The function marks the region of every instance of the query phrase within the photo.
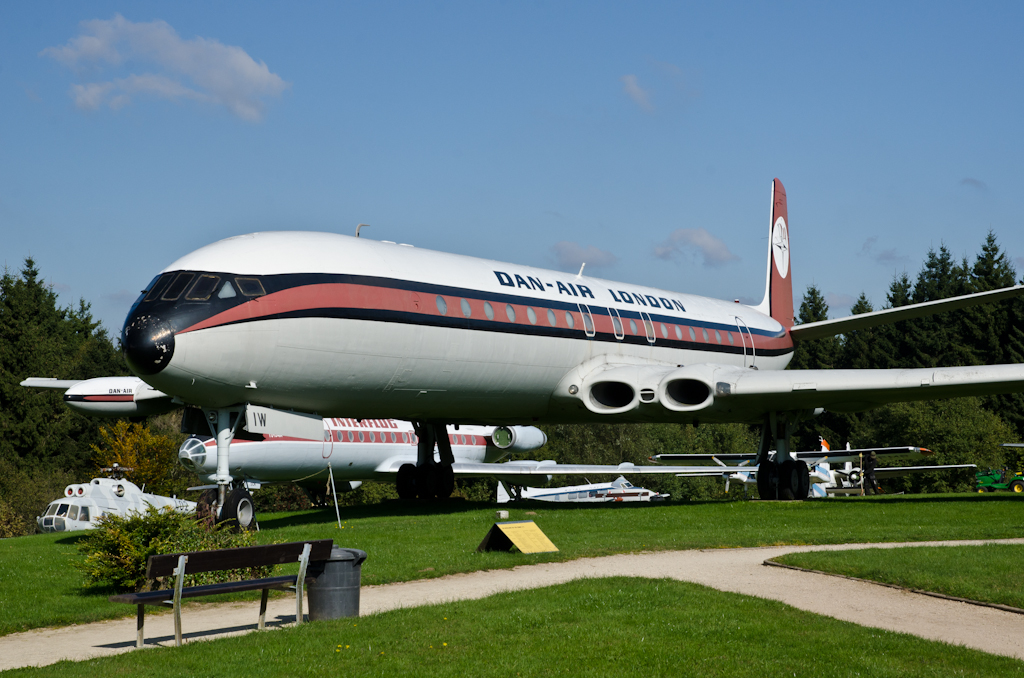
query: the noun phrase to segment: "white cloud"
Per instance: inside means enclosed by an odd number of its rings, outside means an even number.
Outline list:
[[[96,110],[105,104],[111,108],[118,108],[130,102],[133,95],[146,94],[173,101],[187,99],[223,106],[242,119],[255,122],[262,118],[265,98],[280,95],[289,85],[262,62],[257,62],[240,47],[225,45],[214,39],[198,37],[184,41],[171,26],[163,21],[136,23],[116,14],[112,19],[84,21],[81,25],[81,34],[62,46],[45,48],[39,55],[49,57],[81,74],[94,72],[110,66],[143,66],[147,71],[104,81],[72,85],[70,95],[81,110]]]
[[[637,77],[632,74],[621,76],[625,93],[642,109],[647,112],[653,112],[654,108],[650,100],[650,95],[649,91],[644,89],[638,84]]]
[[[975,189],[980,192],[987,192],[988,188],[986,183],[975,178],[968,177],[959,181],[960,185]]]
[[[887,266],[893,266],[909,263],[909,256],[901,254],[894,248],[883,250],[876,249],[878,238],[873,236],[865,240],[859,255],[872,259],[878,263]]]
[[[552,246],[551,250],[555,257],[558,267],[563,270],[577,272],[583,263],[592,268],[601,268],[610,266],[618,261],[618,257],[611,253],[592,246],[583,246],[577,243],[569,241],[561,241]]]
[[[654,255],[659,258],[667,260],[674,259],[686,250],[698,255],[702,258],[704,267],[718,267],[734,261],[739,261],[739,257],[732,253],[724,242],[711,234],[703,228],[697,229],[677,229],[663,242],[654,248]]]

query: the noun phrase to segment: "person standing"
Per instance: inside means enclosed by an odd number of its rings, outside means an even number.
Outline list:
[[[864,477],[866,485],[866,494],[871,495],[880,493],[875,475],[875,471],[877,463],[877,455],[873,450],[867,458],[864,465]]]

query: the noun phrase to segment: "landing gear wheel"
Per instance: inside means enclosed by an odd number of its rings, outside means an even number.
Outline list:
[[[809,480],[806,464],[800,461],[790,459],[783,463],[780,474],[778,484],[778,499],[790,500],[806,498],[806,490],[801,497],[800,490]]]
[[[255,511],[250,493],[244,486],[232,490],[228,495],[226,503],[221,512],[221,522],[241,531],[247,531],[255,527]]]
[[[1024,492],[1024,481],[1017,480],[1012,483],[1010,487],[1011,491],[1018,494]]]
[[[759,466],[757,474],[757,482],[758,494],[762,500],[774,500],[778,498],[778,468],[774,462],[767,461]]]
[[[455,485],[455,479],[453,470],[451,465],[443,464],[437,467],[437,472],[435,476],[437,481],[437,489],[436,496],[440,499],[446,499],[450,497],[454,491]]]
[[[810,489],[810,478],[807,464],[801,460],[797,460],[796,462],[800,479],[796,499],[803,500],[808,498]]]
[[[416,493],[419,499],[424,500],[429,500],[434,499],[437,495],[438,485],[438,475],[436,466],[431,464],[422,466],[416,467]]]
[[[396,482],[396,487],[399,497],[404,500],[412,500],[416,498],[416,465],[409,463],[401,465],[398,471]]]

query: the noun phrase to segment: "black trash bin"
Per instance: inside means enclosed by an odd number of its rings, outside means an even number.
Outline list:
[[[361,565],[368,555],[362,550],[334,546],[328,560],[310,562],[307,570],[308,576],[315,578],[307,587],[308,617],[310,621],[337,619],[345,617],[359,617],[359,593],[361,577]]]

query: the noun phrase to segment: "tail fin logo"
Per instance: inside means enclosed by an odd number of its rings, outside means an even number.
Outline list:
[[[784,218],[780,216],[774,223],[772,234],[772,248],[774,261],[780,277],[786,278],[789,268],[789,246],[787,226]]]

